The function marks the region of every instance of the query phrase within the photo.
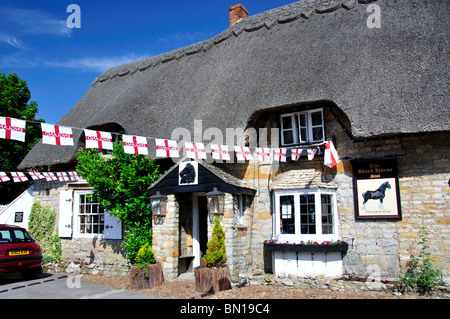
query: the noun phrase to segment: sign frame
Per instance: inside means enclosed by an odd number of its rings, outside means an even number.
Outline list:
[[[376,219],[395,219],[402,220],[397,158],[393,157],[383,157],[385,158],[361,159],[356,159],[351,161],[353,169],[353,191],[354,201],[355,219],[359,220]]]
[[[178,185],[181,186],[198,185],[198,163],[195,161],[188,161],[186,162],[182,162],[179,164],[178,171]]]

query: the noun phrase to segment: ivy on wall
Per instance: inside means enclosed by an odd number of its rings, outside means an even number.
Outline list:
[[[29,219],[29,232],[41,246],[43,258],[43,263],[52,262],[59,262],[62,258],[61,240],[58,235],[55,227],[56,221],[56,211],[49,206],[43,206],[38,201],[33,204]]]

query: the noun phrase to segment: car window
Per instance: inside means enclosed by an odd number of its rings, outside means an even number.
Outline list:
[[[11,235],[9,230],[0,230],[0,244],[6,243],[10,243],[11,241]]]
[[[26,231],[19,229],[10,230],[6,229],[8,230],[0,230],[0,244],[11,243],[22,243],[33,242],[34,240]]]
[[[13,231],[14,242],[18,242],[22,243],[27,242],[32,242],[33,240],[31,236],[25,231],[19,229],[18,231],[17,229]]]

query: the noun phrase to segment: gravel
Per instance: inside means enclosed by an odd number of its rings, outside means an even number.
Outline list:
[[[258,285],[250,285],[246,286],[238,285],[233,285],[232,289],[205,296],[195,290],[195,282],[192,280],[178,280],[174,281],[166,281],[160,286],[149,289],[138,290],[140,292],[164,298],[189,299],[441,299],[441,296],[420,296],[414,293],[410,293],[403,295],[396,295],[391,291],[333,291],[329,289],[303,289],[280,286]],[[132,290],[129,283],[130,279],[126,276],[83,275],[82,280],[108,286],[111,286],[117,289],[127,289]]]

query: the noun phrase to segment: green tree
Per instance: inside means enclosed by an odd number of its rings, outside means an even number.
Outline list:
[[[213,267],[217,268],[224,267],[226,264],[227,259],[225,249],[225,234],[221,225],[218,217],[216,215],[214,219],[215,222],[211,239],[207,242],[207,250],[203,258],[208,268],[213,268]]]
[[[30,91],[25,80],[19,78],[15,73],[11,73],[7,76],[2,72],[0,72],[0,116],[32,121],[45,122],[42,120],[35,120],[38,109],[35,101],[29,102],[31,95]],[[24,143],[17,141],[4,139],[0,139],[0,154],[2,154],[0,161],[0,171],[15,171],[22,160],[29,151],[39,140],[41,136],[40,124],[26,125],[26,137]],[[0,204],[6,204],[10,202],[28,187],[31,183],[2,183],[0,186],[0,192],[2,195],[0,198]]]
[[[138,250],[147,242],[151,245],[152,235],[151,225],[152,219],[150,198],[147,194],[147,188],[161,175],[158,171],[159,166],[155,164],[155,160],[142,155],[126,154],[123,148],[123,142],[115,144],[110,157],[103,156],[93,149],[87,149],[80,152],[77,158],[78,162],[77,171],[94,189],[93,196],[108,212],[121,220],[125,226],[125,233],[123,246],[127,252],[127,260],[134,265]]]

